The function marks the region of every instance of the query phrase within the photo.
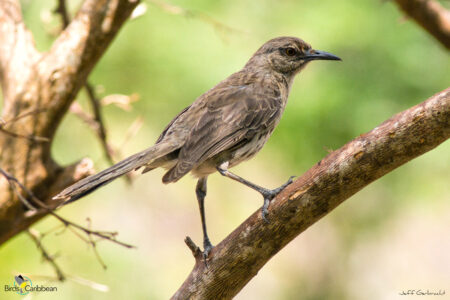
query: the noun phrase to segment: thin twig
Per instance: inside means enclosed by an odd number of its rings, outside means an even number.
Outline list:
[[[244,34],[248,34],[248,32],[232,27],[223,23],[204,13],[191,10],[172,4],[159,0],[149,0],[149,2],[160,8],[166,12],[171,14],[184,16],[189,17],[197,18],[202,21],[210,25],[212,25],[215,30],[219,32],[234,33]]]
[[[54,12],[59,14],[61,16],[63,28],[61,29],[64,29],[69,25],[70,21],[70,20],[67,9],[66,1],[64,0],[58,0],[58,5],[54,11]]]
[[[8,120],[4,120],[0,118],[1,121],[0,121],[3,126],[10,123],[13,123],[19,120],[20,119],[33,115],[39,114],[47,111],[49,109],[45,108],[39,108],[35,109],[32,109],[23,113]]]
[[[110,94],[103,97],[100,101],[102,106],[104,106],[112,104],[116,106],[125,111],[130,111],[132,107],[132,105],[131,104],[139,100],[140,96],[136,93],[133,93],[129,95],[117,94]]]
[[[21,134],[11,131],[4,129],[4,128],[0,123],[0,131],[6,134],[15,138],[21,138],[29,140],[35,142],[48,142],[50,141],[48,138],[44,137],[37,136],[31,135],[25,135]]]
[[[98,231],[90,229],[90,221],[88,218],[88,227],[84,227],[65,218],[54,212],[54,209],[50,207],[39,199],[33,192],[26,187],[16,178],[1,168],[0,167],[0,172],[6,179],[17,196],[26,207],[36,213],[45,212],[51,215],[57,219],[63,224],[65,228],[69,228],[74,234],[91,246],[97,259],[104,269],[106,266],[99,254],[96,247],[98,241],[103,240],[107,240],[111,242],[127,248],[135,248],[135,246],[119,241],[116,238],[119,232],[102,231]],[[17,184],[25,194],[32,200],[33,204],[17,190]],[[87,239],[80,235],[75,229],[76,229],[84,233],[87,237]],[[98,237],[99,240],[94,240],[92,236]]]
[[[33,211],[34,211],[38,210],[17,190],[16,183],[23,190],[25,190],[25,187],[21,184],[19,180],[1,168],[0,169],[0,173],[4,176],[11,188],[25,206],[29,209]]]
[[[201,257],[202,255],[202,253],[200,249],[193,241],[189,236],[186,236],[185,240],[185,243],[192,252],[193,256],[197,259]]]
[[[94,118],[86,112],[83,109],[77,102],[73,102],[69,108],[71,113],[72,113],[79,118],[91,128],[94,132],[98,132],[98,125]]]
[[[50,255],[47,250],[43,247],[42,242],[42,236],[36,231],[32,229],[27,229],[27,233],[36,245],[36,246],[41,252],[43,259],[49,263],[53,268],[59,281],[63,281],[67,278],[66,277],[59,266],[56,262],[54,256]]]
[[[97,122],[91,115],[84,111],[82,107],[75,101],[70,107],[70,112],[79,118],[84,122],[96,133],[100,140],[106,156],[110,164],[115,164],[113,156],[119,158],[118,161],[122,155],[119,149],[107,143],[106,138],[102,138],[99,128],[101,123]],[[135,135],[142,125],[142,118],[138,117],[130,126],[126,133],[123,141],[120,148],[123,148],[126,143]],[[127,183],[131,183],[132,178],[132,174],[129,172],[126,176]]]
[[[122,142],[121,147],[124,147],[138,132],[143,125],[144,124],[144,120],[141,115],[139,117],[135,119],[128,129]]]
[[[107,135],[101,112],[101,105],[99,100],[96,96],[93,86],[88,82],[84,85],[87,92],[89,101],[94,115],[94,121],[98,124],[96,132],[100,140],[106,158],[111,165],[115,163],[113,158],[114,152],[113,148],[108,144],[107,139]]]
[[[52,211],[48,212],[59,220],[66,226],[71,226],[80,230],[81,231],[83,231],[86,235],[91,236],[93,235],[117,244],[118,244],[127,248],[136,248],[135,246],[119,241],[115,239],[118,234],[118,232],[103,231],[96,231],[82,226],[66,219],[57,214]]]
[[[139,117],[135,119],[128,129],[122,142],[120,145],[119,149],[123,149],[128,142],[135,136],[143,125],[144,122],[142,117],[140,115]],[[118,150],[116,151],[117,155],[121,156],[121,152],[122,151]]]
[[[0,131],[6,134],[15,138],[22,138],[27,139],[34,142],[47,142],[51,141],[49,139],[45,137],[41,137],[33,135],[28,135],[20,134],[10,130],[6,129],[5,130],[5,126],[11,123],[13,123],[25,117],[36,114],[46,111],[46,109],[35,109],[28,111],[19,115],[8,120],[4,120],[0,117]]]

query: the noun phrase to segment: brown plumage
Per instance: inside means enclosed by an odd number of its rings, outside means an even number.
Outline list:
[[[162,179],[164,183],[176,182],[189,172],[200,179],[196,191],[200,206],[204,236],[205,258],[212,247],[206,233],[203,203],[206,192],[206,179],[208,175],[217,171],[224,175],[247,185],[263,194],[265,201],[263,208],[263,219],[267,213],[267,207],[270,201],[285,185],[278,189],[268,190],[255,185],[226,170],[254,156],[264,145],[278,123],[285,108],[293,78],[310,60],[340,60],[335,56],[325,52],[313,50],[310,45],[295,37],[278,37],[267,42],[255,53],[242,70],[233,74],[202,95],[192,104],[175,117],[164,130],[154,146],[134,155],[103,171],[80,181],[62,191],[55,198],[71,202],[91,192],[97,188],[134,169],[144,166],[144,172],[160,167],[169,169]]]

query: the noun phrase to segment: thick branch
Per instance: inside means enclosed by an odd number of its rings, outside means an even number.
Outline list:
[[[37,221],[47,215],[49,211],[45,209],[36,211],[31,211],[23,206],[24,200],[31,202],[36,205],[34,202],[26,192],[23,196],[17,196],[18,193],[22,193],[24,191],[17,191],[10,188],[10,184],[5,178],[0,178],[0,189],[5,195],[5,201],[0,203],[0,245],[27,228]],[[93,168],[93,162],[89,159],[84,159],[80,161],[59,170],[53,183],[49,186],[40,187],[36,192],[37,195],[45,194],[49,197],[62,189],[75,182],[94,173]],[[7,195],[7,191],[11,191],[11,195]],[[54,208],[59,204],[55,204],[50,208]],[[44,193],[41,189],[45,189]],[[21,184],[19,180],[17,182]]]
[[[33,38],[23,22],[20,4],[18,0],[1,0],[0,5],[0,75],[4,101],[4,110],[9,111],[13,105],[14,96],[18,94],[26,93],[27,87],[24,78],[28,78],[32,73],[30,66],[36,62],[40,56],[35,47]]]
[[[232,299],[264,265],[273,256],[294,238],[345,200],[370,183],[405,163],[437,146],[450,137],[450,87],[422,103],[396,115],[368,133],[362,135],[330,154],[309,170],[274,199],[269,210],[269,225],[263,221],[259,210],[250,217],[212,250],[206,267],[202,259],[198,257],[192,272],[172,299]]]
[[[0,166],[11,174],[37,195],[45,203],[55,191],[69,185],[81,177],[89,175],[90,171],[83,162],[72,167],[61,168],[52,160],[50,150],[52,139],[63,117],[79,90],[86,81],[88,75],[140,0],[85,0],[76,16],[55,41],[50,51],[43,54],[37,52],[31,35],[23,23],[18,0],[0,0],[0,77],[2,84],[4,104],[2,112],[2,120],[17,120],[1,124],[0,141]],[[10,190],[10,184],[0,181],[0,244],[23,230],[48,213],[46,211],[29,216],[17,195]],[[36,114],[27,114],[28,111],[46,111]],[[51,141],[46,143],[38,142],[37,138]]]
[[[51,97],[47,99],[54,109],[52,115],[57,123],[69,107],[76,94],[85,82],[88,75],[128,17],[139,2],[138,0],[86,0],[75,17],[59,36],[48,53],[39,65],[40,77],[51,82]],[[49,136],[53,135],[55,128],[49,121],[49,125],[46,129]]]
[[[443,45],[450,51],[450,11],[446,9],[438,2],[434,0],[394,0],[397,4],[408,16],[412,18],[421,26],[438,40]]]

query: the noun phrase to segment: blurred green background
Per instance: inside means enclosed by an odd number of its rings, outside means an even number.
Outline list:
[[[137,117],[142,116],[144,123],[139,133],[120,148],[122,155],[130,155],[151,145],[171,118],[205,91],[230,74],[240,69],[261,44],[275,36],[288,35],[301,37],[315,48],[331,52],[341,57],[343,62],[313,62],[296,79],[283,119],[266,146],[256,158],[233,169],[240,175],[266,187],[277,187],[291,175],[300,175],[330,151],[336,149],[355,137],[370,130],[391,116],[420,102],[450,85],[450,62],[448,54],[437,42],[414,23],[406,19],[393,3],[379,0],[320,1],[306,0],[251,0],[191,1],[174,0],[170,3],[197,13],[188,16],[172,14],[149,1],[144,15],[127,23],[90,76],[92,84],[102,86],[100,95],[137,93],[140,97],[129,113],[111,104],[103,109],[111,144],[121,145],[129,127]],[[450,145],[448,141],[436,149],[407,164],[364,189],[298,237],[270,261],[235,299],[400,299],[399,292],[410,289],[444,290],[450,295]],[[193,257],[183,241],[187,234],[201,245],[200,221],[194,190],[196,181],[188,175],[175,185],[161,184],[162,169],[136,178],[131,187],[122,179],[61,210],[61,214],[83,225],[89,216],[95,229],[119,231],[119,239],[137,246],[133,251],[104,241],[99,243],[98,250],[108,268],[104,271],[91,249],[69,231],[47,237],[42,241],[48,250],[59,255],[57,261],[67,275],[84,278],[108,286],[110,292],[101,292],[73,280],[62,283],[47,281],[43,276],[55,276],[51,267],[43,262],[33,242],[24,234],[15,237],[0,249],[0,284],[12,284],[15,273],[27,274],[35,284],[57,284],[58,293],[33,294],[32,299],[167,299],[177,290],[193,267]],[[262,199],[254,191],[214,174],[209,181],[207,201],[207,221],[212,242],[216,244],[262,205]],[[93,132],[73,114],[67,114],[53,145],[53,156],[60,164],[69,164],[84,157],[92,158],[98,171],[107,166],[100,145]],[[29,1],[22,1],[24,17],[41,51],[49,49],[53,40],[49,32],[57,30],[60,19],[52,13],[57,3],[53,0]],[[59,224],[49,216],[34,227],[43,233]],[[78,94],[78,102],[88,110],[85,92]],[[79,1],[69,1],[72,13],[79,7]],[[0,299],[17,298],[16,294],[4,294],[2,289]],[[216,25],[202,13],[225,25]]]

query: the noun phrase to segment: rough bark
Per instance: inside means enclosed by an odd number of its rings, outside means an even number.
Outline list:
[[[23,22],[19,0],[1,0],[0,5],[0,77],[4,101],[2,119],[6,122],[5,129],[29,138],[18,138],[11,135],[0,134],[0,166],[18,179],[40,199],[46,202],[54,193],[88,175],[92,172],[92,165],[85,160],[68,167],[62,167],[53,162],[50,151],[52,139],[62,119],[78,92],[85,82],[88,75],[139,1],[135,0],[86,0],[72,21],[57,38],[48,52],[41,53],[36,50],[32,36]],[[45,215],[45,210],[32,216],[25,214],[26,210],[6,181],[0,178],[0,245]],[[7,121],[28,113],[29,115],[13,122]],[[58,203],[47,202],[54,205]]]
[[[260,211],[257,211],[212,250],[206,267],[200,252],[189,238],[186,242],[196,257],[194,269],[172,299],[231,299],[254,277],[267,261],[298,235],[354,194],[370,183],[412,159],[436,147],[450,137],[450,87],[430,98],[424,102],[394,116],[368,133],[362,135],[330,154],[310,169],[302,176],[278,195],[272,202],[269,209],[269,225],[262,220]]]
[[[443,46],[450,50],[450,11],[446,9],[438,2],[434,0],[394,0],[397,4],[407,15],[413,19],[422,27],[438,40]]]

